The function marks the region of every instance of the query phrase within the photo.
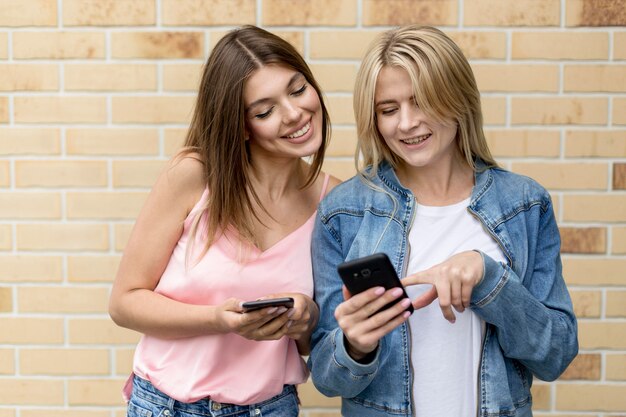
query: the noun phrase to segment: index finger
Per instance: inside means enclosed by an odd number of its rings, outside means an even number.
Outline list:
[[[359,310],[364,306],[368,304],[379,297],[386,292],[384,288],[380,286],[376,286],[368,289],[360,293],[353,295],[348,298],[342,303],[346,309],[345,313],[351,314]],[[350,294],[346,288],[344,291],[344,298],[346,294]]]
[[[428,274],[428,270],[424,270],[407,276],[401,279],[401,282],[405,287],[418,284],[432,284],[432,279],[430,278],[430,274]]]

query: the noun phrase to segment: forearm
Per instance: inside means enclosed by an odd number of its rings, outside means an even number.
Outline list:
[[[308,362],[313,383],[322,394],[329,396],[339,396],[351,398],[356,396],[369,386],[375,376],[379,366],[382,349],[378,348],[376,358],[367,364],[360,364],[349,355],[344,344],[344,335],[340,328],[334,315],[337,306],[343,301],[342,288],[342,283],[337,273],[337,265],[345,260],[340,243],[335,239],[336,233],[331,233],[318,217],[313,235],[312,246],[313,270],[315,282],[315,300],[318,304],[320,312],[319,322],[311,337],[311,351]]]
[[[518,360],[531,370],[535,375],[544,380],[553,380],[561,374],[577,353],[578,348],[577,337],[577,324],[567,292],[560,276],[555,277],[550,298],[540,300],[523,285],[520,278],[507,266],[500,264],[485,255],[485,276],[480,285],[475,288],[472,297],[472,308],[487,322],[495,326],[501,348],[506,356]]]
[[[212,306],[188,304],[173,300],[147,289],[137,289],[129,292],[111,297],[109,312],[113,320],[117,325],[137,331],[141,333],[163,338],[170,339],[189,337],[220,333],[224,332],[217,318],[216,308]]]
[[[312,352],[308,363],[311,370],[312,381],[319,391],[328,396],[339,396],[351,398],[356,396],[369,386],[378,371],[382,348],[377,349],[375,358],[369,363],[363,364],[352,359],[346,350],[343,341],[344,336],[340,329],[337,328],[331,332],[325,332],[321,338],[319,333],[317,334],[318,340]]]

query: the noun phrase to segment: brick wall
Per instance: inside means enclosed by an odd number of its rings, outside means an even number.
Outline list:
[[[159,170],[179,146],[190,118],[200,68],[219,36],[236,25],[251,23],[265,27],[288,39],[306,56],[327,95],[335,130],[325,169],[344,179],[353,173],[352,153],[356,143],[351,92],[359,60],[371,38],[389,26],[410,23],[434,24],[457,40],[472,63],[483,97],[488,139],[497,159],[507,168],[536,178],[552,192],[561,228],[565,274],[579,319],[581,353],[558,382],[533,385],[536,416],[599,417],[626,415],[626,0],[43,0],[0,0],[0,417],[121,417],[125,413],[119,390],[129,372],[137,333],[116,327],[107,316],[107,295],[134,219]],[[338,401],[318,395],[310,383],[301,387],[304,417],[338,417]]]

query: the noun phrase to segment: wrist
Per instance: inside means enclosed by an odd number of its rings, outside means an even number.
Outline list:
[[[377,345],[371,352],[363,352],[356,349],[352,346],[344,334],[343,340],[345,349],[349,356],[354,360],[359,363],[365,364],[372,362],[372,361],[376,355]]]
[[[221,314],[219,309],[215,306],[208,306],[208,310],[206,316],[207,323],[207,327],[211,333],[224,334],[231,332],[226,322]]]
[[[481,251],[477,249],[473,249],[472,251],[478,254],[480,263],[479,270],[480,271],[478,275],[476,283],[474,284],[475,286],[480,284],[484,279],[485,273],[485,266],[484,255]]]

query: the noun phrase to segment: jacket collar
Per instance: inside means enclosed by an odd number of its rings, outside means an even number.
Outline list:
[[[388,161],[384,160],[379,166],[378,169],[377,174],[381,182],[394,191],[404,197],[408,198],[413,196],[412,192],[408,189],[402,186],[397,176],[395,171],[391,165]]]
[[[474,174],[475,178],[474,185],[471,198],[470,205],[473,206],[487,190],[493,182],[493,176],[490,168],[485,164],[483,160],[479,158],[475,158],[474,162],[475,166]],[[412,196],[412,192],[406,188],[402,186],[397,176],[395,171],[389,162],[385,160],[379,166],[377,174],[382,183],[404,197]]]
[[[474,206],[480,198],[486,192],[493,182],[493,177],[492,170],[479,158],[475,158],[474,162],[475,166],[475,173],[474,171],[475,179],[470,204],[470,206]]]

